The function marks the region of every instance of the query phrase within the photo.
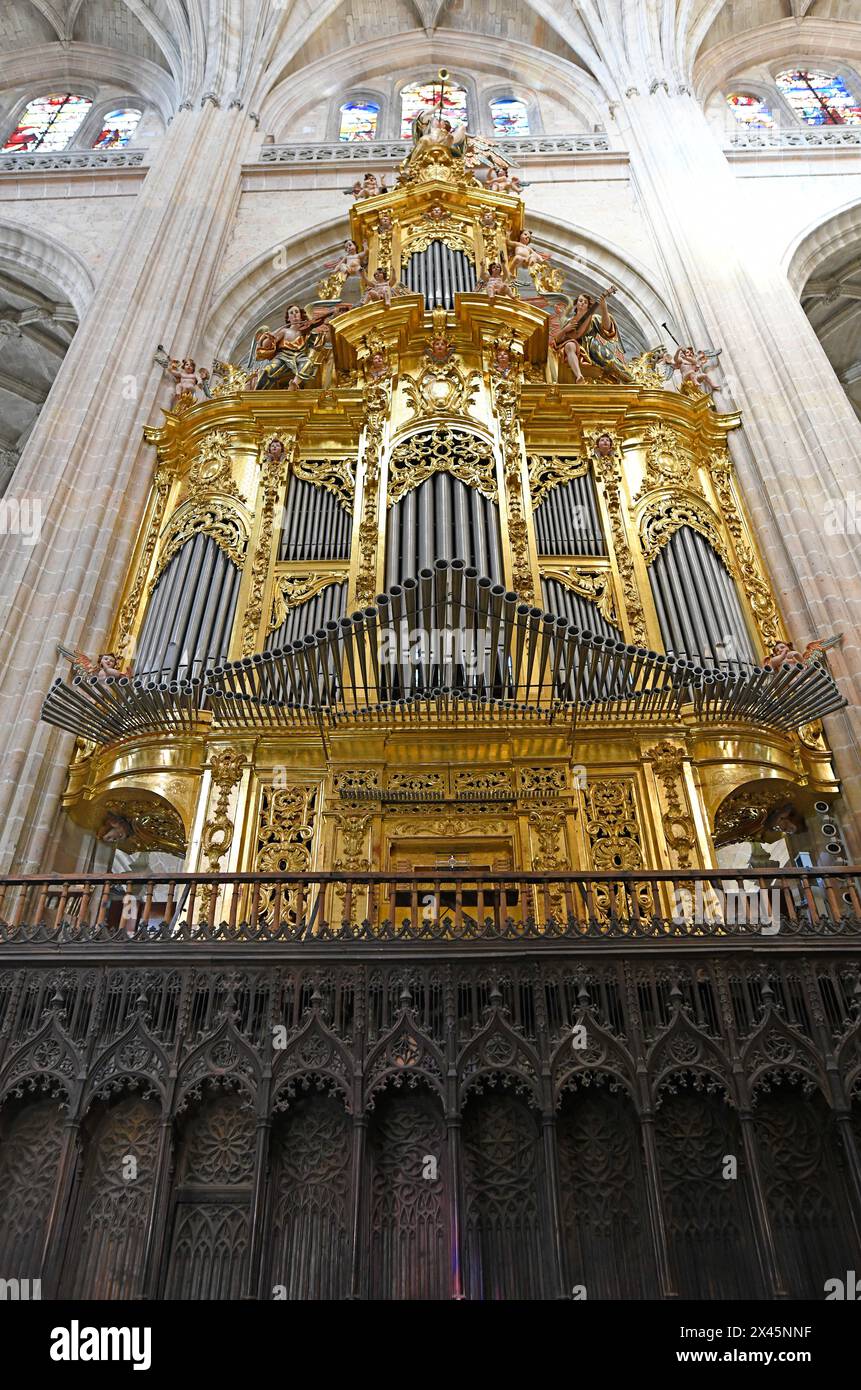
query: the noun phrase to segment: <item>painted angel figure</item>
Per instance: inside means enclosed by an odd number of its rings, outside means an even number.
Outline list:
[[[675,372],[679,373],[681,386],[688,382],[703,394],[713,394],[719,392],[722,387],[709,375],[709,369],[716,365],[722,349],[694,349],[692,345],[680,345],[672,356],[665,354],[661,361],[666,369],[666,379],[670,379]]]
[[[337,261],[326,262],[326,268],[332,271],[337,275],[343,275],[345,279],[354,276],[358,276],[367,265],[368,259],[367,243],[360,249],[354,240],[348,238],[343,245],[343,253]]]
[[[482,268],[482,273],[476,285],[476,293],[485,294],[491,300],[497,297],[511,297],[511,287],[500,262],[496,261]]]
[[[163,345],[159,343],[154,359],[174,381],[174,396],[177,403],[183,396],[195,402],[209,395],[209,384],[210,372],[205,368],[197,369],[195,361],[188,357],[184,359],[170,358]]]
[[[559,328],[551,327],[551,344],[559,355],[567,362],[577,383],[584,381],[581,364],[590,364],[597,367],[614,381],[628,382],[632,380],[616,323],[607,306],[607,301],[615,292],[615,287],[611,286],[597,299],[582,291],[576,298],[570,318]]]
[[[511,249],[509,260],[511,268],[515,275],[522,269],[528,271],[534,267],[539,267],[550,261],[550,254],[539,251],[532,245],[532,233],[525,229],[513,240],[509,240],[508,244]]]
[[[800,665],[807,665],[821,654],[832,648],[842,645],[843,633],[838,633],[826,639],[815,639],[807,643],[803,652],[796,651],[789,642],[781,641],[775,643],[770,654],[763,663],[766,668],[777,671],[785,666]]]
[[[286,309],[284,327],[275,331],[265,328],[256,336],[248,366],[253,372],[249,385],[253,390],[280,389],[300,389],[305,382],[313,379],[327,343],[330,318],[350,306],[341,304],[327,305],[309,315],[301,305],[293,304]]]
[[[109,678],[118,678],[131,674],[123,668],[114,652],[102,652],[94,662],[78,649],[70,649],[59,643],[57,651],[71,662],[75,674],[94,676],[103,683]]]
[[[381,267],[374,272],[373,280],[369,280],[363,271],[362,280],[366,290],[361,303],[366,304],[377,302],[384,302],[387,307],[391,307],[392,297],[401,297],[410,293],[400,282],[391,283],[388,269]]]

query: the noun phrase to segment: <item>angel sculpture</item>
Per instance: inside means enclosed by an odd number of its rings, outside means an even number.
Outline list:
[[[720,391],[721,387],[709,374],[709,368],[716,365],[722,349],[694,349],[692,345],[679,345],[672,357],[665,353],[661,361],[666,369],[666,379],[669,380],[675,372],[679,372],[681,388],[687,384],[698,393],[711,395]]]
[[[482,267],[482,273],[476,285],[476,293],[485,294],[491,300],[497,297],[512,297],[512,287],[505,274],[501,263],[496,261]]]
[[[559,355],[567,362],[577,383],[584,382],[582,364],[589,364],[598,368],[613,380],[619,382],[631,382],[633,378],[628,366],[617,325],[607,307],[607,299],[615,293],[615,287],[611,286],[597,299],[583,292],[576,297],[570,318],[560,327],[551,326],[551,344]]]
[[[188,357],[184,359],[170,358],[163,345],[159,343],[155,355],[155,360],[174,381],[174,391],[175,403],[192,403],[208,396],[210,372],[205,368],[197,369],[195,361]]]
[[[549,268],[550,253],[538,251],[532,244],[532,233],[525,229],[518,234],[517,239],[508,241],[511,252],[509,263],[515,279],[521,270],[526,271],[539,291],[543,292],[558,293],[562,288],[561,271]]]
[[[363,271],[362,280],[365,290],[362,301],[362,305],[377,302],[384,302],[387,308],[391,306],[392,297],[403,297],[411,292],[398,282],[391,283],[388,269],[381,267],[374,272],[373,280],[369,280]]]
[[[343,254],[338,260],[326,263],[326,268],[332,270],[336,274],[347,278],[360,275],[363,268],[367,267],[368,257],[367,243],[363,244],[361,251],[355,241],[348,239],[343,243]]]
[[[250,373],[249,388],[254,390],[277,389],[300,389],[303,384],[313,378],[326,348],[330,318],[351,306],[337,303],[313,307],[310,315],[296,303],[287,307],[284,327],[274,332],[266,327],[256,336],[248,366]]]
[[[95,662],[78,649],[70,649],[59,643],[57,647],[58,653],[70,661],[75,675],[95,676],[97,680],[104,683],[110,678],[119,678],[131,674],[122,668],[115,653],[107,652],[100,654]]]
[[[824,639],[815,639],[808,643],[803,652],[798,652],[788,642],[780,641],[774,644],[770,655],[763,664],[766,669],[778,671],[788,666],[807,665],[817,658],[819,654],[833,647],[838,647],[842,644],[843,633]]]

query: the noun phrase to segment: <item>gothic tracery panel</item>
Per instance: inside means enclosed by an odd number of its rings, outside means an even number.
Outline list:
[[[25,1104],[17,1109],[11,1107],[0,1118],[0,1259],[0,1270],[6,1278],[31,1279],[39,1277],[41,1253],[62,1145],[63,1114],[56,1100]]]
[[[283,1286],[287,1299],[338,1299],[344,1297],[349,1285],[349,1251],[348,1244],[351,1144],[351,1125],[342,1104],[331,1097],[313,1096],[297,1101],[273,1127],[271,1215],[272,1245],[269,1287]]]
[[[159,1109],[154,1102],[130,1095],[100,1114],[85,1145],[83,1173],[74,1236],[60,1296],[72,1298],[122,1299],[140,1296],[147,1225],[155,1183],[155,1167],[159,1128]]]
[[[542,1210],[543,1156],[537,1119],[521,1099],[492,1090],[471,1098],[464,1113],[463,1132],[464,1186],[464,1285],[467,1297],[480,1300],[539,1299],[548,1296],[545,1266],[544,1217]]]
[[[445,1196],[446,1149],[442,1115],[437,1103],[428,1095],[392,1092],[380,1097],[369,1132],[370,1204],[369,1297],[376,1299],[441,1299],[450,1296],[447,1215]]]
[[[566,1094],[556,1122],[561,1208],[569,1283],[585,1286],[587,1298],[627,1299],[656,1297],[654,1262],[651,1248],[639,1128],[630,1100],[603,1089],[590,1094]]]
[[[239,1298],[243,1288],[249,1236],[251,1184],[255,1151],[253,1114],[238,1095],[224,1094],[203,1104],[189,1121],[179,1157],[172,1235],[167,1266],[166,1298],[194,1300]]]

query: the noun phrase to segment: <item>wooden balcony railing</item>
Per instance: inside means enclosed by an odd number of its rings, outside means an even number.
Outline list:
[[[182,874],[167,878],[116,875],[39,875],[5,879],[0,884],[0,944],[127,943],[133,951],[150,943],[282,942],[581,942],[585,939],[616,940],[743,939],[751,943],[792,938],[857,938],[861,946],[861,869],[855,868],[787,869],[766,874],[732,872],[546,873],[477,874],[448,868],[410,875],[378,873]]]

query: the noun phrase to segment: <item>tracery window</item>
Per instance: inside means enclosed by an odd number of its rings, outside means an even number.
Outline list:
[[[765,99],[749,93],[731,93],[726,95],[726,101],[740,125],[756,129],[773,129],[775,125],[775,118]]]
[[[9,151],[31,152],[37,150],[45,152],[55,152],[63,150],[70,144],[80,127],[92,103],[90,98],[66,92],[42,95],[30,101],[24,110],[14,131],[8,137],[2,149]]]
[[[401,139],[407,139],[411,137],[413,120],[422,109],[440,108],[441,94],[440,82],[435,83],[412,83],[402,89],[401,96]],[[467,94],[465,89],[459,86],[447,84],[442,93],[442,107],[445,117],[451,120],[453,124],[467,122]]]
[[[368,101],[347,101],[340,107],[339,141],[346,142],[370,141],[376,138],[380,107],[376,104]]]
[[[528,136],[530,132],[528,109],[523,101],[515,97],[507,96],[493,101],[490,106],[493,129],[496,134],[504,136]]]
[[[123,108],[106,113],[103,118],[102,129],[93,144],[93,148],[105,149],[122,147],[128,144],[141,118],[141,111],[133,108]]]
[[[806,124],[861,124],[861,106],[840,75],[816,69],[790,69],[777,75],[776,82],[778,89],[788,102],[797,116]]]

